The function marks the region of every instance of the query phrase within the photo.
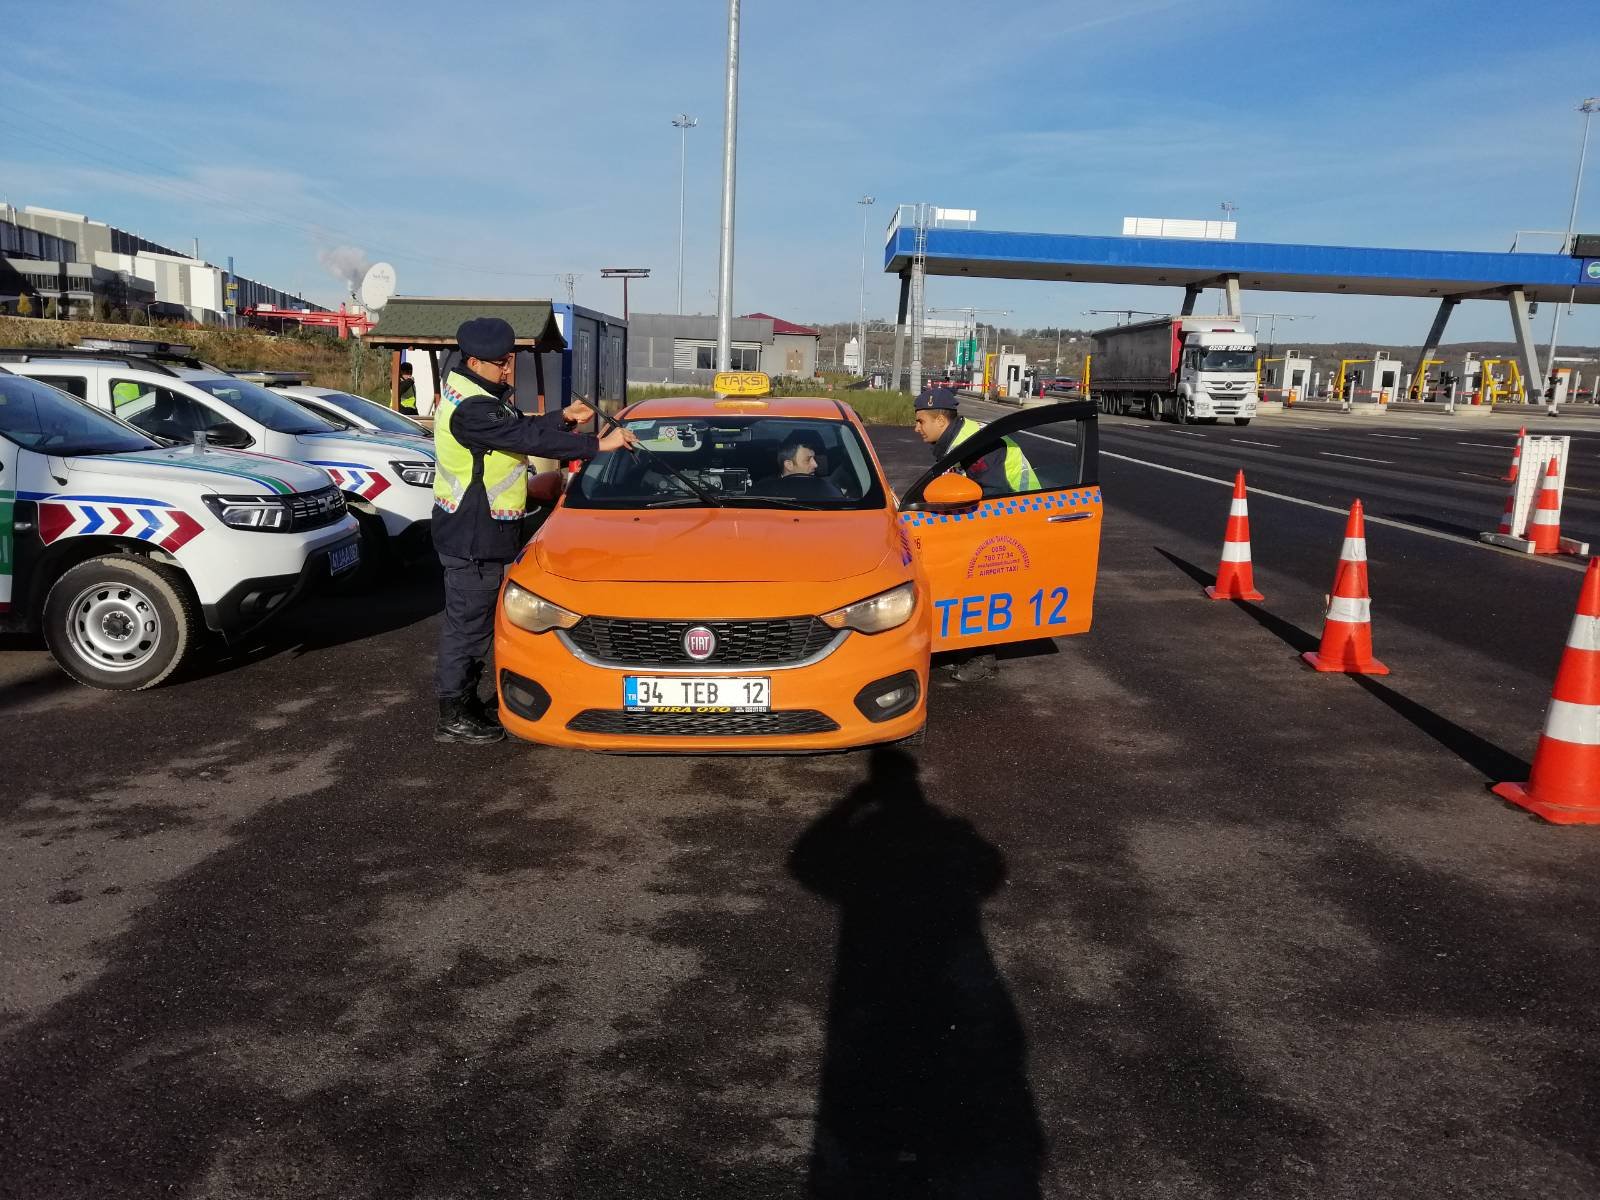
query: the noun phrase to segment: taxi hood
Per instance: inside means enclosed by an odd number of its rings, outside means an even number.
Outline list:
[[[82,477],[97,474],[144,481],[198,487],[220,494],[281,494],[315,491],[328,485],[328,477],[322,470],[299,463],[263,455],[219,449],[181,446],[124,453],[75,457],[70,460],[73,471]]]
[[[686,508],[651,510],[601,510],[563,506],[548,520],[531,544],[536,563],[547,573],[579,582],[832,582],[871,572],[899,545],[887,510],[828,512],[740,508]]]

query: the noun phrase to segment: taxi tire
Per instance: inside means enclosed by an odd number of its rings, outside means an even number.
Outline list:
[[[62,574],[51,587],[44,602],[41,625],[45,640],[58,665],[77,682],[97,690],[134,691],[156,687],[180,668],[199,641],[204,627],[197,604],[179,570],[126,554],[111,554],[85,560]],[[126,671],[109,671],[83,658],[72,646],[68,633],[69,605],[87,589],[100,584],[116,585],[123,582],[137,588],[156,607],[162,631],[158,649],[148,661]]]

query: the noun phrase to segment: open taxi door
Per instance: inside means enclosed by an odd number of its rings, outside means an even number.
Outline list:
[[[1098,440],[1097,411],[1092,402],[1081,401],[1027,408],[994,421],[943,458],[907,489],[900,502],[900,519],[931,590],[933,650],[949,651],[1086,632],[1091,625],[1103,509],[1097,473]],[[1021,449],[1036,477],[1027,491],[979,496],[977,485],[965,480],[963,488],[935,482],[1009,442]]]

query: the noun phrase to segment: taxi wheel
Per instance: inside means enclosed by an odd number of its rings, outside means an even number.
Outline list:
[[[103,690],[141,690],[156,686],[174,673],[200,639],[203,626],[195,600],[178,570],[127,555],[107,555],[82,562],[65,572],[50,589],[43,608],[43,633],[53,656],[65,672],[84,685]]]

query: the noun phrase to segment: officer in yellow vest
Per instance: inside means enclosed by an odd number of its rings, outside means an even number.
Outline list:
[[[415,385],[414,368],[410,362],[400,363],[399,373],[398,411],[407,416],[414,418],[418,416]]]
[[[527,495],[527,456],[588,460],[600,451],[635,445],[636,435],[615,429],[603,437],[573,431],[573,427],[593,420],[594,412],[581,402],[545,416],[527,416],[512,406],[509,379],[514,358],[514,331],[499,318],[476,318],[460,325],[457,338],[464,362],[444,380],[433,416],[437,465],[431,535],[443,569],[445,603],[438,646],[436,677],[439,712],[435,741],[483,743],[501,740],[505,733],[492,709],[478,697],[478,684],[492,639],[494,610],[504,568],[520,552]]]
[[[946,388],[924,388],[914,400],[914,425],[919,436],[931,449],[936,462],[984,429],[983,423],[959,416],[956,393]],[[1015,440],[1008,437],[988,453],[959,469],[980,485],[985,496],[1004,496],[1039,490],[1041,486],[1036,473]],[[949,665],[951,674],[959,682],[976,682],[992,677],[997,671],[997,661],[993,652],[980,650],[955,651]]]
[[[959,416],[957,397],[952,390],[945,388],[924,388],[914,401],[914,424],[919,437],[932,447],[933,458],[937,461],[984,429],[983,423]],[[981,486],[985,496],[1005,496],[1040,490],[1037,474],[1014,439],[1005,437],[1000,445],[961,470]]]

